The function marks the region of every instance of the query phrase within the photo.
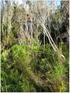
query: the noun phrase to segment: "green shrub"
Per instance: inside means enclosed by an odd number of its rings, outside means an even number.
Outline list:
[[[1,67],[2,65],[2,70],[1,74],[2,80],[1,78],[1,83],[2,87],[1,85],[1,91],[6,92],[4,91],[9,92],[18,92],[16,91],[22,92],[23,90],[23,92],[27,91],[25,92],[30,91],[36,91],[33,84],[28,80],[25,73],[26,73],[25,68],[26,67],[25,64],[26,66],[25,61],[25,59],[28,53],[29,56],[27,49],[27,47],[26,46],[22,46],[16,45],[12,47],[9,53],[6,52],[8,51],[3,52],[2,55],[2,59],[1,57],[2,62],[1,65],[2,63]],[[24,63],[25,65],[23,65]]]
[[[58,61],[60,61],[58,57],[49,44],[46,44],[46,45],[45,49],[43,45],[41,46],[36,42],[34,42],[31,46],[25,45],[14,45],[14,46],[9,49],[11,50],[4,50],[6,51],[2,52],[2,56],[1,61],[2,59],[1,65],[2,69],[1,74],[1,85],[2,83],[1,91],[11,92],[15,92],[19,91],[20,92],[40,91],[50,91],[54,92],[52,91],[58,92],[56,91],[63,92],[68,91],[67,84],[68,86],[67,72],[68,74],[68,67],[69,66],[65,65],[69,63],[65,63],[67,61],[67,59],[64,63],[62,63]],[[42,80],[42,81],[44,85],[36,84],[38,83],[36,81],[40,80],[39,79]],[[67,53],[67,49],[64,48],[67,48],[67,47],[63,45],[62,48],[63,49],[64,49],[64,55],[65,53],[66,51]],[[49,82],[46,84],[46,79]],[[43,86],[45,85],[47,86],[45,87]],[[67,56],[66,54],[65,57]],[[49,87],[49,90],[48,89]]]

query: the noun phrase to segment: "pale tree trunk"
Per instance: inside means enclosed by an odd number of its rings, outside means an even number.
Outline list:
[[[3,23],[4,11],[4,1],[2,0],[1,3],[1,34],[3,34]]]
[[[8,21],[7,19],[8,23],[8,34],[10,34],[11,30],[11,21],[13,14],[13,8],[10,4],[9,6],[8,9],[7,13],[8,11],[7,15],[8,13]]]

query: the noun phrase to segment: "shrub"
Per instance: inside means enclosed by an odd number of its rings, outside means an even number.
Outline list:
[[[10,91],[15,92],[19,91],[20,92],[24,91],[22,92],[39,91],[53,91],[58,92],[56,91],[63,92],[68,91],[67,85],[68,83],[68,79],[66,78],[67,76],[68,71],[68,67],[69,66],[65,65],[69,63],[65,63],[66,61],[64,63],[58,62],[61,61],[58,57],[49,44],[46,44],[46,45],[45,49],[43,45],[41,47],[37,42],[33,42],[35,43],[30,46],[26,45],[17,45],[17,44],[10,48],[10,50],[4,50],[6,51],[2,52],[2,56],[1,61],[2,59],[1,65],[2,69],[1,76],[2,76],[1,80],[2,88],[1,86],[1,91],[7,91],[5,92]],[[63,44],[62,49],[64,49],[66,52],[67,50],[63,48],[65,47],[64,46]],[[66,46],[65,48],[67,48]],[[66,54],[65,56],[67,56]],[[47,84],[46,82],[47,80]],[[64,53],[65,55],[65,52]]]

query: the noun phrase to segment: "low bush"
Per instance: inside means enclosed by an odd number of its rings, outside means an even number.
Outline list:
[[[46,44],[46,45],[45,49],[43,45],[41,46],[38,44],[34,42],[34,44],[30,46],[26,45],[17,45],[17,44],[13,46],[8,50],[6,50],[3,52],[2,53],[1,62],[2,60],[1,65],[2,70],[1,75],[1,85],[2,83],[1,91],[6,92],[4,91],[9,92],[7,91],[12,92],[10,91],[14,92],[18,92],[16,91],[23,92],[28,92],[33,91],[31,92],[38,91],[53,91],[58,92],[56,91],[63,92],[68,91],[68,87],[67,86],[68,82],[68,78],[66,78],[68,74],[67,75],[68,71],[68,65],[67,67],[68,61],[66,64],[67,59],[63,62],[65,63],[58,62],[60,61],[58,58],[58,57],[49,44]],[[62,50],[66,58],[67,56],[69,54],[67,52],[66,54],[67,54],[66,56],[65,54],[68,50],[66,49],[67,47],[63,45],[62,46]],[[46,82],[47,80],[47,84]]]

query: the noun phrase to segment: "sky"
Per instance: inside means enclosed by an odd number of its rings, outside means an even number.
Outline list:
[[[22,1],[25,3],[27,0],[15,0],[16,1],[20,4],[22,3]],[[62,0],[55,0],[57,5],[60,5],[60,1]],[[30,0],[33,1],[35,0]],[[49,1],[51,0],[48,0]],[[46,1],[47,1],[47,0],[46,0]]]
[[[15,0],[17,2],[20,4],[22,4],[23,1],[24,5],[27,0]],[[56,1],[56,5],[60,5],[60,1],[62,0],[55,0]],[[1,3],[1,1],[3,0],[0,0],[0,5]],[[36,0],[32,0],[30,1],[34,1]],[[11,1],[15,1],[13,0],[11,0]],[[51,0],[48,0],[49,1]],[[47,0],[46,0],[46,1],[47,1]],[[54,0],[53,0],[53,1],[54,1]]]

